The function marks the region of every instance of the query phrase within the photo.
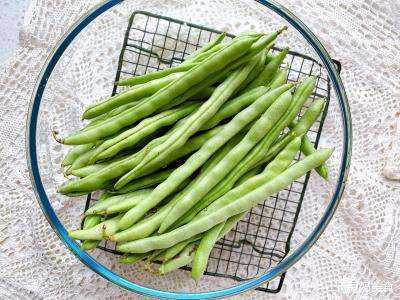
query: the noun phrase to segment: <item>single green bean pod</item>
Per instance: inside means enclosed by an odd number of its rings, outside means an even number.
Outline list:
[[[268,86],[269,88],[273,89],[282,85],[287,82],[288,74],[288,67],[285,67],[283,70],[279,69],[274,76]]]
[[[303,153],[303,154],[307,156],[310,155],[316,151],[316,150],[313,145],[310,141],[306,135],[305,134],[302,138],[301,150]],[[323,179],[328,180],[329,176],[328,175],[328,170],[327,166],[323,164],[324,165],[319,166],[315,169],[316,171]]]
[[[192,261],[194,253],[195,244],[191,243],[185,247],[179,255],[179,256],[161,265],[158,270],[159,274],[163,275],[179,268],[187,265]]]
[[[193,258],[191,276],[196,282],[198,282],[206,269],[209,256],[211,252],[213,247],[218,239],[221,231],[225,224],[225,220],[219,224],[215,226],[211,229],[204,233],[203,237],[201,239]]]
[[[185,64],[182,64],[172,67],[164,69],[150,73],[129,78],[120,80],[117,83],[117,85],[122,86],[135,86],[140,84],[144,84],[153,82],[157,80],[162,80],[169,76],[183,73],[197,66],[199,63],[189,63]]]
[[[201,47],[201,48],[189,55],[185,58],[185,62],[190,62],[196,59],[202,54],[212,49],[217,45],[221,45],[219,44],[225,39],[226,35],[225,31],[217,36],[217,38],[207,43]]]
[[[134,264],[146,258],[150,254],[146,253],[141,253],[143,254],[132,254],[123,256],[117,260],[119,261],[117,262],[124,264]]]
[[[64,166],[72,165],[77,158],[88,151],[93,148],[94,144],[95,143],[88,143],[90,144],[86,144],[75,146],[69,151],[62,161],[61,165]]]
[[[115,108],[128,103],[137,101],[143,98],[151,96],[159,90],[168,85],[172,82],[179,78],[183,76],[184,73],[175,73],[163,78],[157,79],[148,83],[132,89],[113,96],[109,98],[105,101],[98,103],[92,106],[85,110],[82,117],[84,119],[91,119],[98,116],[108,112]]]

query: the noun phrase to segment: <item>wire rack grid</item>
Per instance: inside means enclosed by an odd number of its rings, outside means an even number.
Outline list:
[[[216,244],[210,256],[206,275],[229,278],[239,281],[246,280],[259,275],[277,264],[286,256],[290,249],[290,242],[305,193],[310,174],[309,173],[276,195],[267,198],[265,202],[255,207],[240,221],[234,229]],[[143,11],[136,11],[131,15],[120,55],[115,81],[132,76],[148,73],[176,65],[183,61],[185,57],[221,33],[220,31],[158,15]],[[311,141],[317,147],[330,99],[330,88],[329,77],[322,75],[322,66],[311,57],[296,52],[290,51],[284,62],[289,68],[287,82],[295,82],[305,76],[313,75],[317,77],[317,85],[309,100],[303,108],[299,115],[317,98],[325,98],[327,103],[321,116],[308,132],[308,136]],[[257,288],[261,291],[275,293],[281,290],[285,275],[284,273],[280,277]],[[98,247],[102,250],[117,254],[114,244],[105,242]],[[120,88],[115,84],[112,95],[119,92]],[[91,198],[89,194],[85,210],[90,206]],[[278,48],[273,48],[273,53],[281,50]],[[226,39],[231,39],[233,35],[228,34]],[[339,71],[340,63],[336,62]],[[183,269],[190,270],[189,266]],[[297,160],[301,157],[299,153]]]

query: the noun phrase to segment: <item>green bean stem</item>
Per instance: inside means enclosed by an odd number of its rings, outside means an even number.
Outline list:
[[[121,216],[120,215],[104,221],[95,226],[88,229],[84,229],[73,231],[69,231],[68,233],[71,238],[81,240],[101,240],[116,233],[118,229],[117,225],[119,220],[120,220]]]

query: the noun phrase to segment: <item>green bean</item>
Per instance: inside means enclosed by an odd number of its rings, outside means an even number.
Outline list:
[[[290,89],[293,85],[289,84],[271,91],[258,99],[252,104],[234,117],[230,122],[223,126],[223,128],[220,133],[206,142],[202,148],[186,160],[184,164],[174,171],[166,181],[157,186],[146,204],[140,205],[137,208],[127,212],[120,224],[122,230],[123,229],[127,228],[133,224],[147,211],[159,203],[160,201],[173,192],[178,185],[192,174],[199,168],[221,147],[229,140],[244,128],[248,124],[259,116],[284,92]]]
[[[198,63],[189,63],[185,64],[182,64],[172,67],[160,70],[150,73],[142,75],[136,76],[118,81],[116,85],[123,86],[134,86],[139,84],[143,84],[147,83],[152,82],[155,80],[163,79],[168,76],[176,74],[185,72],[191,69],[192,69],[198,65]]]
[[[115,116],[123,112],[128,109],[133,107],[141,103],[141,100],[136,101],[132,102],[131,102],[117,107],[112,110],[106,114],[104,114],[105,119],[111,117]]]
[[[239,144],[230,151],[222,161],[210,171],[208,175],[188,192],[171,210],[161,225],[159,231],[161,233],[167,229],[199,201],[240,162],[253,147],[263,138],[279,119],[287,110],[290,104],[292,98],[290,90],[283,93],[264,113],[256,122]]]
[[[196,282],[199,282],[200,278],[203,274],[206,269],[209,256],[211,252],[213,247],[218,239],[219,239],[219,235],[221,231],[225,224],[225,220],[219,224],[215,226],[211,229],[204,233],[196,250],[193,258],[191,276]]]
[[[107,220],[106,220],[91,228],[73,231],[69,231],[68,233],[71,238],[79,240],[101,240],[105,238],[114,234],[118,229],[117,224],[121,217],[121,215],[120,215]]]
[[[266,162],[271,159],[295,137],[299,137],[307,133],[307,132],[312,125],[318,118],[322,111],[325,104],[325,101],[321,99],[316,99],[313,103],[304,113],[300,119],[292,129],[291,131],[277,141],[268,151],[267,155],[265,157]]]
[[[246,91],[253,88],[261,85],[265,85],[269,83],[277,71],[280,67],[289,50],[285,47],[279,54],[275,56],[273,60],[266,65],[264,69],[256,79],[251,82],[245,90]]]
[[[233,63],[230,67],[230,68],[234,69],[241,65],[242,64],[247,62],[250,60],[260,52],[265,49],[269,50],[273,45],[276,39],[281,33],[287,29],[286,27],[283,27],[278,30],[268,35],[263,35],[259,38],[257,40],[250,48],[245,55],[240,58]]]
[[[161,128],[172,124],[191,113],[200,106],[198,103],[189,103],[176,108],[162,112],[152,117],[146,118],[134,127],[125,131],[113,138],[105,140],[100,146],[96,148],[94,153],[91,158],[90,162],[93,163],[99,160],[103,160],[114,156],[123,150],[134,146],[145,137],[155,132]]]
[[[108,238],[115,242],[121,242],[132,241],[138,239],[144,238],[149,236],[156,231],[159,227],[163,219],[168,212],[171,207],[180,199],[182,192],[181,192],[170,198],[172,198],[167,204],[160,208],[157,212],[150,216],[140,221],[129,228],[118,232]]]
[[[93,154],[95,150],[95,148],[93,148],[82,154],[78,157],[75,160],[72,164],[71,167],[67,170],[65,172],[66,175],[72,174],[73,171],[84,167],[88,165],[91,157]]]
[[[277,147],[273,144],[280,134],[292,121],[300,110],[302,106],[307,100],[313,89],[314,89],[316,80],[312,77],[306,79],[298,86],[294,95],[292,103],[287,112],[274,127],[269,134],[267,134],[235,168],[214,188],[214,193],[218,193],[223,194],[231,188],[233,183],[237,181],[242,176],[250,169],[258,164],[262,163],[274,157],[265,153],[270,153],[270,148]],[[274,152],[275,156],[282,148],[278,148],[278,152]],[[282,145],[284,146],[288,143]]]
[[[177,258],[171,260],[161,265],[158,270],[159,274],[163,275],[179,268],[185,266],[191,262],[193,258],[195,244],[191,244],[187,245]]]
[[[129,183],[128,185],[121,189],[116,191],[111,191],[111,193],[119,194],[123,194],[142,189],[155,186],[156,185],[164,181],[171,174],[173,170],[169,169],[165,169],[165,170],[142,177],[139,178]]]
[[[184,73],[175,73],[170,75],[163,78],[157,79],[132,89],[123,92],[115,95],[102,102],[96,104],[89,107],[83,114],[82,119],[91,119],[95,117],[111,111],[113,109],[125,104],[137,101],[145,97],[149,97],[161,89],[184,75]]]
[[[307,156],[310,155],[316,151],[316,150],[313,145],[310,141],[306,135],[305,134],[302,138],[301,150],[303,153],[303,154]],[[328,175],[328,170],[327,166],[323,164],[324,165],[319,166],[315,169],[316,171],[323,179],[328,180],[329,176]]]
[[[276,56],[276,55],[271,54],[267,53],[266,56],[265,65],[266,65],[272,61]]]
[[[99,163],[91,165],[86,166],[81,168],[76,169],[69,172],[70,174],[75,176],[81,178],[85,177],[102,169],[109,165],[109,163],[107,162],[102,162],[104,163]]]
[[[123,113],[111,118],[105,123],[83,132],[75,134],[60,141],[65,144],[79,144],[88,143],[117,132],[122,128],[128,126],[134,122],[144,118],[156,111],[157,109],[170,103],[177,97],[181,95],[193,86],[210,76],[211,72],[216,74],[231,62],[243,55],[251,46],[255,39],[253,38],[248,38],[236,42],[229,45],[225,48],[215,53],[208,59],[202,62],[179,78],[172,82],[149,97],[145,103],[136,106],[127,110]]]
[[[226,47],[226,44],[219,44],[217,45],[205,52],[201,53],[192,60],[188,62],[186,60],[181,64],[192,63],[197,63],[203,61],[209,57],[216,52]]]
[[[219,126],[199,135],[194,137],[190,139],[181,147],[164,159],[162,160],[153,161],[145,167],[138,170],[135,174],[135,178],[141,177],[152,173],[177,160],[189,154],[194,152],[200,148],[213,136],[223,129]]]
[[[268,87],[272,89],[282,85],[287,82],[288,72],[288,67],[286,67],[282,70],[280,69],[278,70],[268,86]]]
[[[244,88],[251,82],[261,73],[265,66],[265,61],[267,50],[268,49],[264,49],[258,54],[257,55],[257,63],[256,65],[242,84],[238,87],[238,91],[240,92]]]
[[[253,168],[242,176],[235,182],[231,183],[227,188],[221,191],[218,184],[203,198],[199,202],[194,205],[194,207],[187,212],[180,218],[177,221],[171,228],[174,229],[187,223],[194,219],[199,212],[200,212],[212,203],[217,199],[226,193],[229,187],[229,191],[233,186],[237,186],[244,182],[250,178],[260,173],[261,169],[261,165],[257,167]]]
[[[97,215],[87,215],[84,220],[83,229],[88,229],[93,227],[97,225],[101,222],[102,218],[101,216]],[[86,251],[91,250],[95,248],[99,245],[100,241],[96,240],[84,240],[81,245],[81,249]],[[109,194],[108,193],[104,193],[99,197],[98,201],[104,201],[109,198]]]
[[[233,72],[215,91],[209,100],[207,101],[193,114],[189,118],[185,123],[162,144],[151,150],[137,167],[129,173],[124,176],[116,183],[115,188],[118,189],[127,184],[132,178],[132,174],[144,167],[151,162],[164,159],[186,142],[189,137],[195,133],[216,113],[223,103],[227,101],[241,82],[243,82],[253,67],[255,66],[256,60]]]
[[[270,90],[266,87],[260,86],[232,99],[231,99],[224,103],[214,116],[210,119],[202,126],[200,130],[206,130],[214,127],[220,123],[223,120],[236,115],[245,108],[251,104],[260,97],[267,93]],[[188,117],[181,120],[176,124],[179,126],[186,122]]]
[[[184,190],[173,196],[168,197],[171,199],[170,201],[167,196],[166,200],[169,200],[162,208],[150,217],[143,220],[139,222],[133,226],[127,229],[117,233],[113,236],[109,238],[114,241],[119,242],[129,241],[149,236],[158,229],[162,221],[171,208],[178,202],[183,194],[188,190],[190,190],[194,183],[194,180],[187,185]],[[204,164],[198,177],[198,178],[202,178],[206,176],[207,172],[215,166],[234,146],[241,137],[241,133],[233,138],[221,149],[210,159]],[[151,197],[145,201],[151,201]]]
[[[110,182],[111,180],[119,177],[135,167],[140,161],[147,150],[146,147],[138,152],[128,156],[119,161],[112,163],[99,171],[88,176],[80,179],[68,182],[59,188],[59,192],[63,194],[67,194],[75,192],[90,192],[102,188]],[[169,163],[190,153],[200,148],[205,142],[222,129],[221,127],[217,127],[191,139],[180,149],[171,155],[165,162],[165,164]],[[158,165],[153,165],[141,175],[149,174],[161,168],[163,164]]]
[[[101,222],[101,216],[97,215],[91,215],[93,216],[89,216],[85,217],[83,228],[84,229],[88,229],[93,227],[97,225]],[[97,247],[99,241],[95,240],[87,240],[83,241],[80,248],[83,250],[88,251],[86,250],[91,250]]]
[[[225,31],[224,33],[219,34],[216,39],[209,42],[204,45],[200,48],[189,55],[185,58],[185,62],[189,62],[192,61],[197,58],[203,53],[204,53],[212,49],[217,45],[221,45],[219,44],[225,39],[226,35]]]
[[[84,144],[76,146],[73,147],[67,154],[62,161],[61,166],[65,166],[72,165],[74,161],[84,153],[85,153],[94,147],[94,143],[90,143],[88,144]]]
[[[116,213],[126,212],[127,211],[131,208],[139,204],[140,202],[145,200],[145,198],[149,195],[152,190],[153,189],[147,189],[143,190],[135,191],[144,193],[135,197],[127,197],[118,202],[111,205],[106,208],[105,213],[106,214],[108,215]],[[146,193],[143,192],[146,191]]]
[[[215,90],[215,88],[210,86],[204,88],[194,95],[190,97],[190,99],[197,100],[204,100],[208,99],[212,95]]]
[[[147,253],[144,253],[140,254],[132,254],[124,256],[118,259],[118,262],[124,264],[135,264],[135,263],[140,261],[146,258],[149,254]]]
[[[315,79],[306,79],[297,89],[291,109],[288,112],[269,134],[253,149],[247,157],[243,160],[202,199],[188,212],[177,221],[175,227],[186,223],[193,219],[197,213],[206,207],[216,199],[228,192],[241,177],[249,170],[254,167],[271,159],[272,158],[287,145],[290,139],[285,139],[284,143],[276,143],[280,146],[273,145],[270,150],[268,150],[273,142],[284,128],[285,128],[296,115],[300,108],[307,99],[314,87],[315,83]],[[317,118],[322,108],[320,104],[316,104],[314,108],[301,119],[301,124],[296,131],[298,136],[303,135]],[[295,136],[293,133],[291,137]]]
[[[253,190],[277,176],[288,168],[294,159],[300,148],[301,143],[301,139],[297,137],[290,142],[266,167],[262,173],[253,177],[252,177],[240,184],[238,186],[226,193],[215,201],[210,204],[196,216],[193,220],[199,219],[204,216],[225,206],[230,203],[234,200],[245,195],[248,191]]]
[[[100,201],[88,209],[85,213],[85,215],[100,214],[110,214],[107,209],[115,205],[129,205],[133,206],[141,201],[151,193],[151,189],[144,189],[142,190],[136,191],[121,195],[113,196],[108,197],[106,200]],[[114,211],[117,212],[119,211]]]
[[[252,191],[237,199],[231,203],[204,217],[198,219],[167,233],[138,240],[125,243],[121,245],[117,246],[117,250],[125,253],[143,253],[158,249],[165,249],[205,231],[235,215],[245,212],[261,202],[265,201],[266,197],[274,194],[290,184],[295,180],[299,178],[315,167],[325,162],[330,156],[333,150],[329,149],[324,149],[316,152],[294,164],[274,178]]]
[[[227,219],[220,233],[219,238],[220,239],[222,238],[228,233],[232,230],[232,228],[236,226],[237,222],[239,222],[245,216],[247,212],[242,212]]]
[[[124,160],[128,156],[121,156],[104,162],[98,163],[92,165],[88,165],[84,167],[72,170],[70,173],[75,176],[82,178],[90,175],[101,170],[110,165],[117,162]]]
[[[170,248],[161,252],[158,256],[158,259],[164,262],[166,262],[172,259],[182,251],[188,244],[198,241],[202,237],[200,234],[189,239],[176,244]]]
[[[245,93],[228,101],[222,105],[219,111],[200,128],[203,130],[215,127],[218,124],[223,120],[230,117],[234,116],[244,109],[269,91],[269,89],[263,86],[260,86]]]

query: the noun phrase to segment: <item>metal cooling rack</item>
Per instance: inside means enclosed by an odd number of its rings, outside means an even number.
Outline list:
[[[290,249],[290,241],[299,213],[306,189],[310,173],[296,181],[288,188],[271,197],[267,198],[265,202],[252,209],[237,225],[232,231],[216,244],[210,256],[208,265],[205,275],[223,277],[241,281],[260,275],[277,264],[286,256]],[[179,64],[183,61],[185,57],[215,37],[220,31],[158,15],[143,11],[136,11],[131,15],[120,55],[115,81],[136,75],[140,75]],[[327,103],[323,113],[320,118],[313,126],[308,133],[309,138],[317,147],[330,98],[330,87],[329,78],[322,74],[322,67],[317,61],[310,57],[302,54],[290,51],[286,58],[285,62],[289,67],[288,82],[297,81],[305,76],[313,75],[317,77],[317,85],[312,95],[300,114],[304,111],[315,98],[325,98]],[[257,290],[274,293],[279,292],[283,284],[285,273],[276,279],[261,286]],[[120,255],[115,249],[115,245],[106,242],[97,248]],[[112,96],[120,91],[118,86],[114,86]],[[91,198],[89,195],[85,210],[90,206]],[[337,66],[340,72],[340,62],[335,62]],[[227,39],[231,39],[233,35],[227,35]],[[279,51],[279,48],[274,48],[273,52]],[[190,270],[189,266],[183,269]]]

